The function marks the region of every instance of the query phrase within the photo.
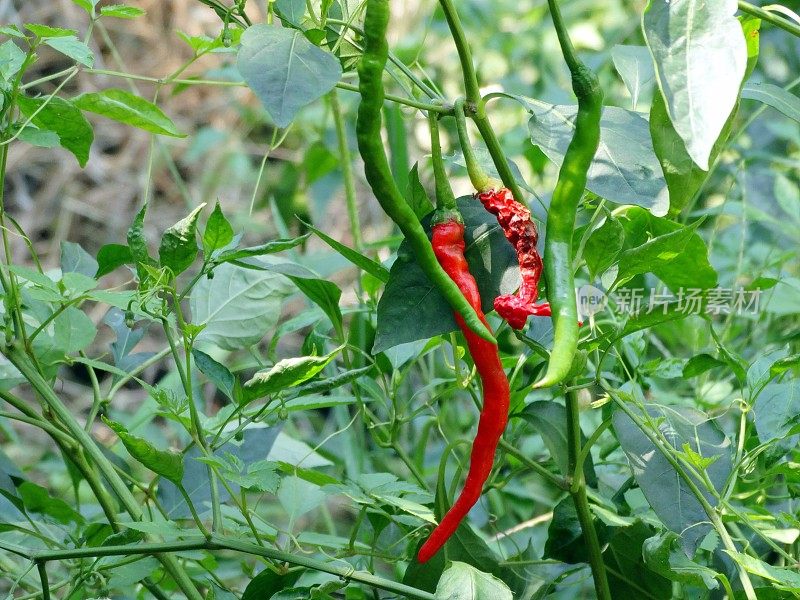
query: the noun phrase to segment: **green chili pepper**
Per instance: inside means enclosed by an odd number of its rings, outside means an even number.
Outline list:
[[[552,16],[565,59],[572,75],[572,87],[578,101],[578,108],[573,137],[564,158],[553,194],[547,220],[544,259],[544,268],[547,284],[547,297],[551,307],[554,332],[554,343],[545,375],[534,387],[540,388],[554,385],[563,381],[570,373],[578,342],[578,318],[572,262],[572,240],[578,203],[586,186],[587,174],[599,144],[603,94],[596,75],[578,59],[570,41],[555,0],[549,0]]]
[[[482,322],[474,309],[439,264],[434,254],[428,237],[413,211],[403,197],[392,177],[381,136],[382,110],[385,95],[382,78],[388,55],[386,33],[389,17],[389,0],[367,0],[364,26],[363,55],[358,67],[361,100],[358,110],[356,131],[359,149],[364,162],[366,178],[382,208],[398,226],[410,245],[419,264],[429,279],[442,294],[450,305],[464,320],[468,327],[482,338],[495,343],[494,337]]]

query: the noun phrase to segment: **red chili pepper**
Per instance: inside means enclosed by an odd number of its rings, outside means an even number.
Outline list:
[[[420,563],[426,562],[442,547],[480,497],[484,483],[490,475],[497,445],[508,421],[510,393],[509,383],[501,363],[497,346],[481,338],[466,326],[459,314],[455,313],[456,320],[467,341],[468,348],[482,382],[484,400],[477,433],[472,447],[469,469],[463,489],[453,505],[420,549],[417,558]],[[448,214],[443,221],[433,224],[432,246],[437,259],[442,267],[462,292],[484,323],[489,327],[481,308],[481,300],[476,281],[470,272],[464,254],[464,226],[453,214]]]
[[[538,233],[529,210],[515,199],[507,188],[501,188],[479,193],[476,195],[488,212],[495,215],[506,237],[516,251],[522,279],[518,294],[499,296],[494,300],[494,308],[501,317],[507,320],[510,326],[515,329],[523,329],[529,315],[542,316],[551,316],[549,303],[535,304],[538,294],[538,285],[543,269],[542,260],[537,250]]]

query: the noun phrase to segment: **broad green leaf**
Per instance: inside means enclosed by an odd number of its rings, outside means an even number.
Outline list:
[[[615,410],[613,417],[613,427],[630,464],[634,477],[653,510],[666,527],[680,537],[682,549],[692,556],[704,537],[711,529],[708,516],[692,491],[663,455],[622,410]],[[669,407],[648,403],[647,409],[650,416],[658,421],[658,427],[670,443],[673,449],[680,449],[685,442],[698,454],[707,458],[718,457],[705,471],[719,493],[731,472],[732,458],[730,441],[707,415],[695,409],[686,407]],[[703,482],[695,482],[711,506],[716,506],[717,501],[705,488]],[[634,404],[628,403],[634,411],[641,414],[639,409]],[[625,400],[627,395],[616,392]]]
[[[94,57],[93,53],[88,46],[73,35],[68,36],[48,38],[44,40],[44,43],[66,56],[83,65],[91,68],[94,63]]]
[[[93,341],[97,333],[96,327],[90,318],[82,311],[74,306],[69,306],[58,315],[35,339],[33,343],[35,352],[40,361],[49,365],[56,364],[64,361],[67,355],[76,353],[87,348]]]
[[[641,206],[658,215],[665,215],[668,207],[666,186],[650,137],[647,119],[639,113],[611,106],[604,108],[601,120],[601,134],[598,149],[587,175],[587,189],[594,193],[615,203]],[[528,125],[532,143],[540,148],[553,163],[560,167],[575,130],[576,105],[554,105],[520,96],[512,96],[526,107],[531,115]]]
[[[734,16],[737,10],[737,0],[719,0],[711,3],[701,0],[677,0],[670,2],[651,0],[643,15],[643,27],[646,41],[655,61],[658,85],[666,103],[666,110],[676,131],[685,144],[688,154],[701,170],[708,170],[712,150],[736,104],[747,64],[747,48],[740,23]]]
[[[314,278],[288,276],[293,282],[307,298],[319,306],[330,320],[337,331],[342,330],[342,315],[338,304],[341,297],[341,291],[337,285],[331,281]]]
[[[767,83],[757,83],[747,82],[742,89],[742,98],[757,100],[779,111],[788,117],[800,123],[800,98],[788,91],[778,86]]]
[[[192,355],[195,361],[197,368],[213,382],[217,388],[226,395],[229,399],[233,400],[234,396],[235,377],[226,366],[220,363],[204,352],[196,348],[192,348]]]
[[[214,209],[208,219],[203,235],[203,246],[206,259],[208,259],[214,251],[223,248],[232,242],[234,233],[232,226],[225,216],[218,201],[217,200]]]
[[[7,391],[25,381],[25,379],[15,366],[0,352],[0,391]]]
[[[591,233],[584,247],[583,256],[589,269],[590,278],[594,278],[604,272],[616,261],[619,253],[622,249],[624,240],[624,230],[618,219],[609,214],[602,225]]]
[[[115,432],[133,458],[152,471],[174,483],[180,483],[182,479],[184,470],[183,463],[183,457],[179,452],[159,450],[147,440],[129,433],[125,427],[120,424],[103,417],[105,424]]]
[[[776,588],[782,590],[789,592],[794,596],[800,595],[800,575],[796,568],[776,567],[769,564],[755,557],[735,551],[726,550],[724,551],[748,572],[763,578],[774,583]]]
[[[35,146],[49,148],[59,147],[60,143],[59,137],[55,132],[32,126],[29,124],[22,129],[18,134],[18,139]]]
[[[643,546],[655,532],[653,528],[640,520],[637,520],[630,525],[613,527],[606,530],[609,538],[603,549],[603,559],[606,564],[610,590],[613,598],[671,598],[673,585],[670,580],[658,573],[648,569],[643,557]],[[596,511],[601,508],[592,504],[592,509]],[[613,515],[614,519],[618,519],[619,515]]]
[[[284,589],[291,587],[303,573],[303,570],[299,570],[289,571],[284,574],[279,574],[269,568],[265,568],[248,583],[242,595],[242,600],[263,600],[272,597],[277,593]]]
[[[100,10],[101,16],[106,16],[124,19],[132,19],[147,14],[145,10],[137,7],[119,4],[120,5],[110,5],[102,6]]]
[[[142,580],[154,573],[160,566],[158,559],[151,557],[145,557],[133,562],[127,561],[119,566],[108,568],[107,572],[110,574],[107,584],[110,589],[127,590]]]
[[[196,234],[197,222],[200,213],[205,206],[205,202],[194,209],[189,215],[166,230],[162,237],[159,250],[159,259],[161,266],[169,267],[175,276],[179,275],[193,263],[198,253]]]
[[[384,283],[388,281],[389,275],[389,271],[385,267],[366,256],[332,238],[312,225],[301,220],[301,222],[332,248],[349,261],[364,271],[372,275]]]
[[[342,372],[336,375],[317,381],[308,383],[298,388],[298,393],[303,396],[313,394],[324,394],[358,379],[370,372],[374,368],[371,366],[360,368]]]
[[[655,72],[652,57],[646,46],[625,45],[619,44],[611,48],[611,56],[615,67],[631,95],[632,109],[636,110],[641,98],[647,101],[651,95],[655,80]]]
[[[296,26],[300,26],[305,15],[307,4],[304,0],[275,0],[274,7],[279,17],[284,21]]]
[[[155,105],[151,102],[122,89],[111,88],[97,92],[93,92],[82,94],[73,100],[76,107],[82,110],[95,113],[113,120],[154,133],[174,137],[186,137],[180,133],[172,121]]]
[[[698,376],[712,369],[725,365],[725,363],[707,354],[700,354],[694,356],[688,360],[683,368],[682,373],[683,377],[687,379]]]
[[[134,262],[131,250],[127,245],[117,244],[108,244],[101,247],[98,253],[97,258],[98,268],[95,277],[98,278],[113,271],[124,264],[130,264]]]
[[[288,126],[301,108],[319,98],[332,89],[341,77],[341,67],[336,57],[312,44],[300,31],[266,24],[258,24],[248,28],[241,37],[241,48],[238,55],[237,67],[248,85],[260,99],[277,126],[282,128]]]
[[[100,0],[72,0],[72,2],[86,11],[90,16],[93,12],[93,10],[99,1]]]
[[[83,517],[78,513],[66,502],[60,498],[51,496],[45,488],[29,481],[25,481],[17,486],[16,490],[27,512],[38,513],[50,517],[63,524],[71,523],[76,523],[80,524],[84,521]]]
[[[665,234],[652,239],[639,246],[625,251],[620,255],[617,278],[612,287],[616,288],[630,280],[635,276],[665,268],[671,261],[680,256],[699,225],[699,221],[691,225]]]
[[[94,138],[92,127],[79,110],[69,101],[59,97],[37,98],[30,98],[23,96],[17,96],[17,103],[22,113],[27,117],[32,119],[33,124],[42,129],[53,131],[58,135],[61,146],[70,151],[76,158],[81,167],[85,166],[89,156],[89,150]]]
[[[318,357],[311,356],[283,359],[270,368],[258,372],[244,384],[245,395],[244,399],[245,403],[292,388],[312,378],[328,365],[338,353],[338,349],[327,355]]]
[[[290,517],[290,522],[316,508],[322,503],[327,494],[317,486],[301,478],[293,476],[283,478],[277,496],[281,505]]]
[[[435,600],[512,600],[512,593],[506,584],[492,575],[483,572],[463,562],[454,562],[443,573],[436,588],[434,596]]]
[[[378,305],[378,325],[372,353],[376,354],[398,345],[456,331],[457,327],[451,308],[432,284],[416,262],[408,245],[404,242],[398,251],[398,256],[390,271],[390,277]],[[507,241],[495,218],[471,197],[462,197],[457,202],[465,224],[466,257],[481,292],[483,311],[492,311],[494,298],[503,293],[512,293],[519,285],[519,271],[515,251]]]
[[[789,437],[797,416],[800,412],[800,385],[797,378],[787,378],[782,382],[769,382],[758,395],[752,409],[758,438],[763,443],[774,441],[772,453],[778,452],[782,454],[796,447],[799,438],[795,435]]]
[[[65,241],[62,241],[60,245],[61,249],[61,261],[60,259],[62,273],[68,273],[72,272],[79,273],[94,279],[98,269],[98,262],[82,248],[79,244]]]
[[[711,590],[719,587],[715,571],[691,560],[678,546],[679,537],[673,532],[664,532],[645,541],[642,551],[647,568],[673,581],[691,585],[704,587]]]
[[[17,45],[13,40],[8,40],[0,46],[0,76],[4,81],[9,82],[19,71],[25,62],[26,54]]]
[[[193,324],[206,326],[195,339],[199,344],[208,343],[227,350],[241,349],[256,343],[277,324],[284,300],[291,290],[289,282],[280,275],[268,271],[241,268],[230,264],[223,264],[214,269],[212,279],[202,278],[192,290],[190,305]]]

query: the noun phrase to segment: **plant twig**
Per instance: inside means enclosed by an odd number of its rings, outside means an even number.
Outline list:
[[[738,3],[739,10],[743,12],[757,17],[800,38],[800,25],[797,25],[788,20],[778,16],[771,12],[747,2],[740,0]]]

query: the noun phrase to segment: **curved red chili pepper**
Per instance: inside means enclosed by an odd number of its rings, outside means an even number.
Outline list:
[[[507,377],[501,363],[497,346],[481,338],[466,326],[460,315],[456,313],[455,318],[466,339],[468,347],[482,382],[484,402],[470,458],[470,464],[463,490],[453,505],[419,550],[417,559],[421,564],[430,559],[456,530],[463,519],[480,498],[483,486],[491,472],[497,445],[508,421],[510,390]],[[464,254],[464,225],[455,220],[449,219],[433,226],[432,246],[439,263],[462,292],[484,323],[489,327],[481,308],[481,300],[476,281],[470,272]]]
[[[480,193],[476,195],[487,211],[496,216],[497,220],[505,235],[516,251],[522,280],[518,293],[500,296],[495,299],[494,308],[501,317],[507,320],[510,326],[515,329],[523,329],[529,315],[542,316],[551,316],[549,303],[535,304],[538,294],[538,284],[544,267],[537,249],[538,233],[529,210],[514,199],[510,191],[504,187]]]

